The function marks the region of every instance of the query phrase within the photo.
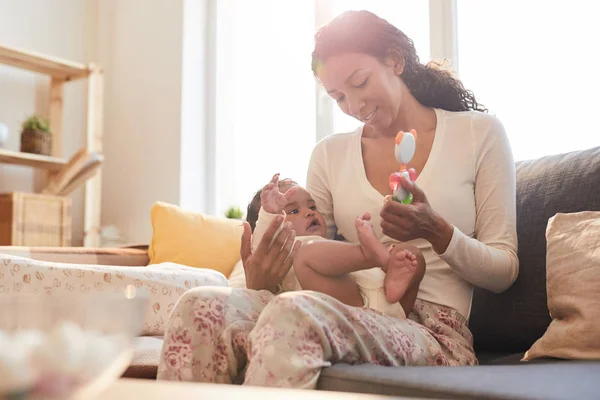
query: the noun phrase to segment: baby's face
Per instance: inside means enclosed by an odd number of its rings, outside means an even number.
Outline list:
[[[307,191],[300,187],[284,209],[287,216],[285,220],[291,222],[295,231],[297,236],[318,236],[325,237],[326,231],[326,226],[325,221],[321,213],[317,210],[315,202]]]

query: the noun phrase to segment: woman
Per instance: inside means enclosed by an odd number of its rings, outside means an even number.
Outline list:
[[[174,311],[167,331],[158,378],[315,389],[321,369],[336,363],[372,363],[384,365],[471,365],[477,363],[468,326],[473,285],[500,292],[511,286],[518,273],[516,243],[515,171],[510,147],[501,122],[487,113],[456,79],[436,65],[421,65],[411,40],[389,23],[368,12],[349,12],[338,17],[317,32],[313,61],[314,74],[343,111],[365,123],[354,133],[331,135],[316,145],[309,166],[307,187],[327,221],[329,238],[337,233],[353,243],[357,240],[352,224],[356,216],[370,211],[378,237],[413,243],[421,249],[428,265],[413,312],[405,319],[389,318],[371,309],[351,307],[321,293],[296,291],[273,295],[289,269],[291,248],[284,240],[292,233],[287,229],[268,252],[275,224],[252,253],[248,225],[243,238],[242,255],[247,287],[254,290],[219,288],[199,288],[185,294]],[[414,196],[413,203],[407,206],[391,200],[387,177],[399,167],[393,157],[394,137],[398,131],[417,130],[418,140],[415,156],[408,166],[418,173],[415,184],[401,183]]]

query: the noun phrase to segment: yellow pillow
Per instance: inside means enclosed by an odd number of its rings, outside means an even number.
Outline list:
[[[177,206],[162,202],[156,202],[151,209],[151,220],[153,232],[149,250],[150,265],[165,262],[171,262],[194,267],[212,269],[221,272],[228,278],[240,258],[240,249],[243,226],[240,220],[221,218],[184,210]]]

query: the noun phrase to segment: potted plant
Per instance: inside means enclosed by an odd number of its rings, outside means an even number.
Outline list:
[[[231,207],[227,210],[226,214],[226,218],[233,219],[241,219],[243,218],[243,214],[242,210],[238,207]]]
[[[24,121],[22,125],[21,140],[21,152],[45,155],[51,155],[52,145],[52,137],[48,120],[35,114]]]

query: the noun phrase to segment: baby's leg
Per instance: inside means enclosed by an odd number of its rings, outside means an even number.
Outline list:
[[[294,269],[301,287],[306,290],[315,290],[329,295],[351,306],[363,306],[364,302],[357,284],[348,273],[380,266],[384,268],[389,264],[390,253],[375,235],[370,220],[370,215],[366,213],[362,216],[357,218],[355,224],[360,244],[352,244],[338,241],[320,240],[308,243],[299,249],[294,261]]]
[[[364,303],[359,287],[354,280],[348,273],[354,271],[370,268],[359,245],[327,240],[318,240],[306,244],[299,249],[294,259],[294,271],[302,289],[317,291],[329,295],[346,304],[351,306],[362,307]]]
[[[390,255],[389,251],[376,236],[374,232],[369,213],[365,213],[355,221],[355,227],[362,250],[366,259],[370,261],[370,267],[380,267],[385,270],[389,262]]]
[[[308,243],[298,250],[294,265],[299,261],[309,264],[311,268],[323,275],[336,277],[343,274],[376,267],[383,267],[387,265],[390,255],[388,250],[375,236],[370,220],[370,215],[366,213],[362,216],[357,218],[355,224],[360,244],[354,244],[345,242],[329,240],[315,240]]]
[[[386,267],[385,287],[386,295],[386,299],[391,303],[400,302],[407,316],[412,310],[418,293],[419,285],[423,278],[425,271],[425,260],[420,249],[413,245],[406,243],[401,243],[394,246],[390,253],[389,261]]]

